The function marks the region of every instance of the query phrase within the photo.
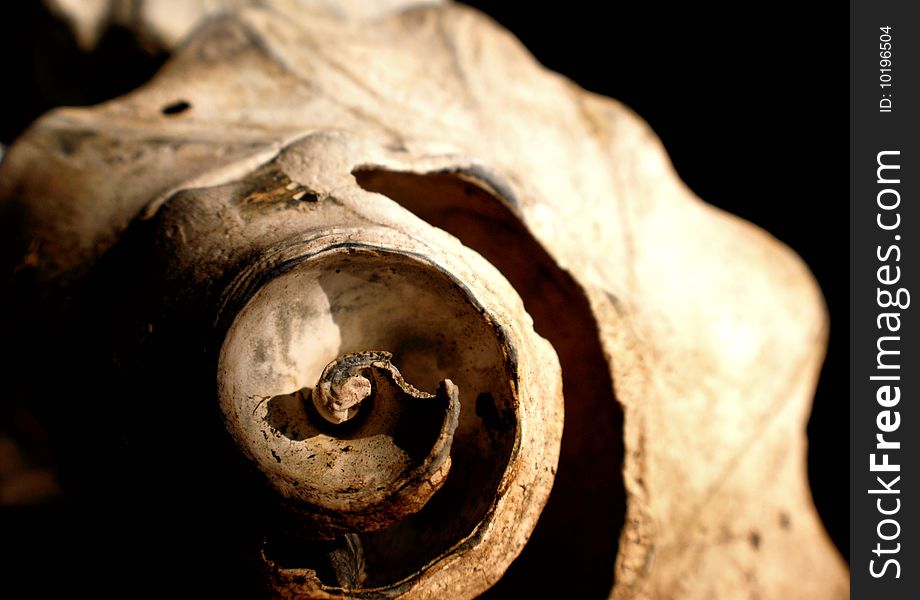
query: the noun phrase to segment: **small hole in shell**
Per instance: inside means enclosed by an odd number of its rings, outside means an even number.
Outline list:
[[[180,114],[190,109],[192,104],[184,100],[180,100],[166,105],[161,109],[162,114],[169,116]]]

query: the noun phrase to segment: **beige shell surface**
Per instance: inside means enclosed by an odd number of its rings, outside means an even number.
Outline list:
[[[827,338],[827,319],[819,289],[801,260],[767,233],[702,203],[678,180],[656,136],[637,116],[615,101],[590,94],[541,67],[511,35],[472,9],[448,5],[412,8],[357,23],[283,10],[249,7],[202,26],[148,86],[92,109],[59,109],[43,117],[11,148],[0,169],[0,198],[26,198],[25,220],[35,225],[40,276],[55,283],[78,277],[140,215],[156,219],[180,206],[173,195],[182,189],[221,187],[271,162],[316,199],[345,198],[340,213],[328,213],[324,226],[339,235],[365,239],[378,227],[392,248],[420,247],[463,282],[475,282],[499,319],[511,288],[483,256],[510,248],[495,234],[512,218],[583,294],[594,324],[602,359],[624,419],[621,432],[598,419],[593,441],[562,448],[563,463],[584,465],[557,479],[555,493],[566,494],[567,482],[592,478],[592,469],[621,467],[627,509],[621,532],[606,524],[597,537],[619,537],[610,598],[843,598],[848,594],[847,569],[824,532],[811,501],[805,470],[805,425]],[[474,555],[459,554],[425,576],[405,597],[463,597],[483,590],[494,581],[471,582],[468,565],[506,559],[521,550],[522,536],[489,530],[506,544],[480,545]],[[567,422],[590,423],[596,409],[587,396],[570,393],[566,371],[589,336],[555,349],[562,363]],[[201,242],[185,229],[191,256],[206,262],[226,244],[242,246],[245,240]],[[447,176],[477,184],[456,202],[437,195]],[[270,247],[283,217],[245,233],[261,247]],[[539,281],[523,258],[504,274],[525,297],[520,281]],[[308,223],[309,203],[292,201],[288,213]],[[470,233],[466,219],[497,224],[492,232]],[[600,442],[622,436],[622,457]],[[516,299],[508,321],[528,320]],[[469,213],[482,189],[491,199]],[[402,208],[456,234],[460,242]],[[504,501],[511,512],[517,501],[514,491]],[[536,287],[535,296],[551,298],[553,292]],[[228,239],[237,225],[224,221]],[[433,193],[412,192],[434,184]]]

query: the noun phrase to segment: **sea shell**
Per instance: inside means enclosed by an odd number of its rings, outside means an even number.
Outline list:
[[[764,231],[702,203],[679,181],[651,130],[623,105],[585,91],[540,66],[510,34],[474,10],[453,4],[388,6],[379,10],[334,12],[324,3],[268,3],[235,9],[200,26],[147,86],[94,108],[58,109],[42,117],[10,148],[0,168],[2,222],[20,338],[43,351],[54,372],[28,365],[19,377],[93,395],[92,413],[64,401],[59,414],[73,419],[74,445],[100,446],[114,423],[132,422],[123,475],[131,482],[157,464],[174,489],[185,489],[188,517],[163,526],[198,541],[173,556],[201,579],[230,586],[248,573],[281,597],[472,598],[495,586],[489,594],[632,598],[843,598],[848,590],[846,566],[824,533],[810,499],[804,468],[805,424],[828,333],[821,293],[801,260]],[[438,488],[374,498],[370,518],[341,500],[340,491],[375,482],[385,490],[428,459],[423,451],[401,463],[393,444],[363,444],[361,457],[340,458],[354,430],[308,420],[313,388],[330,362],[365,352],[389,352],[408,384],[432,395],[444,379],[456,384],[459,412],[447,459],[412,484]],[[154,486],[122,494],[142,506],[181,502]],[[426,443],[440,449],[448,410],[427,422]],[[323,454],[325,468],[311,472],[306,465]],[[238,570],[220,560],[244,554]]]

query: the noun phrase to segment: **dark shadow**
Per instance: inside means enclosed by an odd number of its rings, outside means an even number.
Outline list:
[[[265,419],[268,424],[282,435],[293,441],[302,441],[314,436],[319,432],[313,424],[317,420],[308,418],[307,406],[312,407],[312,403],[309,399],[312,392],[311,388],[302,388],[292,393],[274,396],[266,400],[267,404],[267,410]]]
[[[73,35],[65,23],[54,17],[41,1],[31,0],[26,2],[9,3],[0,22],[0,48],[7,59],[4,64],[4,88],[16,92],[4,94],[4,114],[0,122],[0,141],[9,144],[34,120],[46,111],[59,106],[85,106],[97,104],[129,92],[148,81],[168,57],[163,53],[143,46],[129,30],[114,25],[107,28],[93,51],[87,52],[78,47]]]
[[[612,587],[619,535],[625,518],[625,493],[621,469],[623,453],[622,412],[613,394],[611,377],[598,336],[598,327],[582,289],[554,260],[514,215],[512,198],[502,198],[486,190],[506,188],[499,184],[478,180],[481,174],[435,173],[422,175],[366,168],[353,172],[361,187],[387,196],[426,221],[454,235],[497,267],[517,290],[534,322],[535,330],[551,342],[560,359],[565,399],[565,430],[553,491],[527,546],[496,586],[483,595],[488,598],[547,597],[607,598]],[[539,573],[554,574],[547,577],[534,576]],[[479,410],[488,409],[484,400]]]

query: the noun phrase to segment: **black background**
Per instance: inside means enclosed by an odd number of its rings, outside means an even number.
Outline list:
[[[758,224],[797,251],[811,267],[823,289],[831,315],[830,346],[809,425],[809,470],[814,498],[829,533],[845,557],[849,555],[848,499],[847,320],[847,3],[792,3],[746,4],[733,11],[697,3],[508,3],[473,2],[520,38],[543,64],[568,76],[587,89],[619,99],[638,112],[660,136],[682,178],[703,199]],[[38,3],[16,3],[4,9],[0,32],[4,68],[0,141],[7,145],[33,119],[52,106],[88,104],[116,96],[146,81],[164,59],[135,49],[126,32],[112,31],[93,55],[78,53],[64,27],[53,22]]]

